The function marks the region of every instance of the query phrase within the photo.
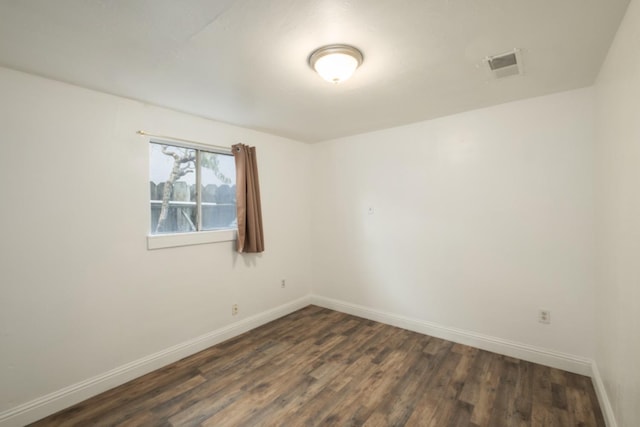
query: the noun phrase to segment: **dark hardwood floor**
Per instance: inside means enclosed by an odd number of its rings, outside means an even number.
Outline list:
[[[292,314],[125,384],[37,422],[33,426],[233,426],[450,426],[605,426],[590,378],[515,359],[310,305]]]

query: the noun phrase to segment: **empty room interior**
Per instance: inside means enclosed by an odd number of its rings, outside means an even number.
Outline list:
[[[77,426],[583,426],[640,427],[640,0],[515,1],[511,0],[130,0],[0,0],[0,173],[3,199],[0,220],[0,426]]]

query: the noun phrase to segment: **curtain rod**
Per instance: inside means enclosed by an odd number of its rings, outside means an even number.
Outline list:
[[[178,141],[186,143],[191,144],[197,145],[203,148],[211,148],[221,150],[228,152],[232,151],[231,147],[225,146],[221,146],[203,143],[202,142],[179,138],[163,135],[153,134],[139,129],[136,133],[140,135],[148,136],[173,141]]]

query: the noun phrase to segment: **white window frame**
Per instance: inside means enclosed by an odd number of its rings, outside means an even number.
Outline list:
[[[219,230],[169,234],[147,235],[147,246],[148,250],[152,250],[175,247],[196,245],[231,241],[235,241],[237,237],[237,229],[229,229],[227,230]]]
[[[235,241],[237,237],[237,229],[209,230],[205,230],[192,232],[159,234],[151,234],[151,216],[149,215],[149,222],[147,226],[147,249],[151,250],[175,247],[187,246],[222,242]],[[203,151],[227,155],[233,155],[231,149],[224,149],[204,144],[190,143],[163,138],[151,138],[147,144],[160,144],[173,146],[190,149],[194,149],[198,151],[196,158],[196,169],[199,169],[199,151]],[[201,204],[201,194],[198,190],[197,204]],[[199,173],[197,173],[196,185],[199,187],[200,182]],[[147,204],[147,208],[150,209],[150,199]]]

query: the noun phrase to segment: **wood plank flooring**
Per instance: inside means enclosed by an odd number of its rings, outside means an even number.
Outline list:
[[[309,306],[299,311],[125,384],[37,422],[33,426],[394,426],[473,426],[605,426],[592,384],[589,378],[465,346],[314,306]]]

